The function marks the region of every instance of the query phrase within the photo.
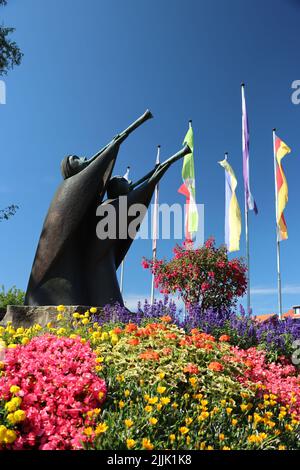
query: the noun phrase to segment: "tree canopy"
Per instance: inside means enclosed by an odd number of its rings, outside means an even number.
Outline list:
[[[12,27],[8,27],[1,25],[0,28],[0,76],[6,75],[8,71],[12,69],[15,66],[20,64],[22,59],[23,55],[15,41],[13,41],[9,36],[16,30]],[[1,5],[5,6],[7,4],[7,0],[0,0],[0,7]]]

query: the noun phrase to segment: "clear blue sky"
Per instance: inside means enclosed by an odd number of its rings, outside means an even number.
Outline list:
[[[251,134],[251,175],[252,191],[259,207],[259,216],[250,215],[252,302],[256,314],[276,310],[276,260],[274,206],[274,182],[272,152],[272,128],[277,126],[279,136],[291,146],[293,153],[284,160],[290,198],[286,212],[290,240],[281,243],[282,253],[283,303],[285,309],[300,301],[299,198],[300,164],[300,107],[291,103],[291,82],[300,78],[299,47],[300,2],[296,0],[126,0],[9,0],[7,7],[0,9],[1,21],[17,28],[14,37],[24,52],[23,63],[5,78],[7,86],[7,104],[0,106],[1,157],[0,207],[16,202],[21,207],[16,216],[0,225],[0,283],[8,287],[14,284],[25,290],[43,220],[54,192],[60,181],[59,163],[69,153],[90,156],[149,107],[156,117],[129,138],[121,150],[114,173],[123,173],[128,164],[132,167],[131,177],[138,178],[153,165],[157,143],[162,144],[162,156],[168,156],[179,149],[191,117],[194,125],[197,202],[205,204],[205,236],[214,235],[218,244],[223,243],[224,209],[224,174],[217,162],[227,150],[239,181],[238,196],[243,209],[240,82],[245,81]],[[140,266],[142,255],[151,256],[151,241],[137,240],[128,256],[125,277],[125,295],[129,300],[149,296],[150,274]],[[183,197],[176,193],[181,180],[181,163],[176,163],[161,183],[161,203],[183,202]],[[159,242],[159,256],[170,256],[175,241]],[[245,256],[243,233],[240,256]]]

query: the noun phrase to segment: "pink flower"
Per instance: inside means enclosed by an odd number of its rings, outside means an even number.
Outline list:
[[[84,417],[89,410],[100,406],[106,397],[106,383],[95,373],[96,357],[88,343],[83,344],[80,339],[60,338],[50,335],[33,338],[26,346],[20,345],[13,349],[9,349],[6,354],[4,374],[0,378],[0,399],[11,399],[10,388],[12,384],[17,385],[21,388],[19,394],[22,398],[21,408],[26,412],[26,420],[19,425],[19,433],[16,441],[12,444],[5,447],[9,449],[25,450],[30,448],[44,450],[55,450],[76,449],[82,447],[80,443],[87,439],[82,432],[85,426]]]

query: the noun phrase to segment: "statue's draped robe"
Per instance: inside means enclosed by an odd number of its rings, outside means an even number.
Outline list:
[[[117,270],[133,242],[133,238],[99,240],[96,234],[96,225],[102,219],[96,216],[96,209],[102,201],[115,163],[119,148],[118,144],[112,143],[104,153],[78,174],[64,180],[56,192],[46,217],[40,238],[26,294],[25,305],[74,305],[101,306],[118,302],[122,305],[123,301],[116,274]],[[157,172],[148,180],[128,194],[127,199],[128,208],[135,203],[144,204],[144,216],[151,201],[155,186],[170,165]],[[103,205],[112,204],[115,208],[118,222],[119,218],[119,198],[102,202]],[[128,217],[127,226],[135,219],[135,215]],[[117,222],[117,235],[119,228]],[[137,226],[135,233],[139,230]]]

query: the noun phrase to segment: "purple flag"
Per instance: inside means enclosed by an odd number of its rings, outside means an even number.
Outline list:
[[[243,171],[245,194],[246,204],[247,210],[254,210],[255,214],[257,214],[258,210],[254,199],[251,193],[250,186],[249,161],[249,131],[247,111],[246,105],[244,85],[242,85],[242,134],[243,156]]]

